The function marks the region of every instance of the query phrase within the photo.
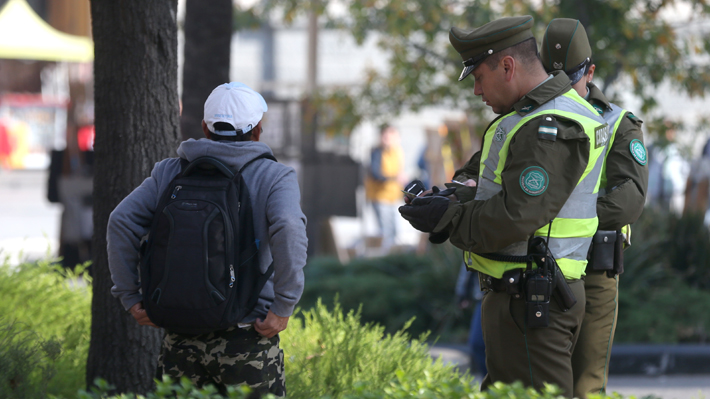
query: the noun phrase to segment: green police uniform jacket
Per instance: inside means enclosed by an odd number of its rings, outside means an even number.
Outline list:
[[[614,128],[607,153],[600,186],[600,194],[597,204],[597,212],[600,230],[617,230],[636,221],[643,210],[648,183],[648,171],[645,147],[643,145],[643,135],[641,129],[642,121],[633,114],[610,103],[601,91],[592,82],[587,85],[589,92],[587,99],[593,106]]]
[[[549,113],[545,112],[535,115],[536,109],[565,94],[588,107],[585,111],[589,118],[597,118],[596,127],[604,123],[588,104],[573,92],[566,76],[561,73],[553,73],[554,77],[544,82],[514,104],[513,114],[503,115],[496,119],[491,126],[501,119],[518,115],[522,118],[529,113],[534,118],[524,119],[522,126],[518,127],[509,143],[503,166],[499,176],[501,191],[489,198],[469,201],[477,189],[458,187],[455,193],[461,202],[451,204],[433,232],[448,231],[451,242],[458,247],[478,254],[495,253],[513,244],[523,242],[557,216],[579,184],[584,174],[595,146],[588,133],[578,121],[560,115],[557,119],[557,132],[555,141],[541,139],[541,120]],[[544,170],[549,178],[544,192],[532,193],[523,189],[521,181],[524,172],[532,166]],[[477,153],[457,174],[457,180],[478,177],[481,153]],[[569,275],[563,270],[568,278],[579,278],[582,272],[578,267],[576,272]],[[594,161],[598,165],[599,154],[602,150],[597,149]],[[491,274],[497,277],[502,274],[500,270]]]

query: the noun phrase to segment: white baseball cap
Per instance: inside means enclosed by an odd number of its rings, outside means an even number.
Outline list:
[[[239,131],[242,134],[251,131],[261,120],[264,114],[268,109],[267,105],[264,99],[260,94],[244,84],[239,82],[232,82],[220,85],[214,89],[205,102],[204,107],[204,120],[207,125],[210,132],[215,133],[214,123],[219,122],[224,122],[234,126],[235,130],[229,131],[219,131],[218,134],[225,136],[235,136]]]

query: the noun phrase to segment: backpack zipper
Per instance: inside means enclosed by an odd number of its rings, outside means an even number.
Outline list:
[[[232,288],[234,284],[235,280],[235,276],[234,269],[232,264],[230,264],[230,280],[229,287]]]
[[[179,186],[176,186],[171,196],[171,199],[175,199],[177,195],[179,190],[182,189],[182,186],[178,185]]]

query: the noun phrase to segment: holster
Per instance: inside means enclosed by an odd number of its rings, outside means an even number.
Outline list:
[[[545,268],[550,271],[550,276],[552,279],[552,296],[557,302],[562,311],[565,312],[573,307],[577,302],[576,297],[567,283],[563,274],[558,264],[549,250],[546,245],[542,246],[540,238],[534,238],[529,243],[529,247],[528,251],[539,268]]]
[[[608,276],[611,277],[623,273],[623,248],[624,238],[620,230],[613,231],[605,230],[598,230],[593,237],[588,256],[588,262],[587,269],[594,271],[606,271]]]
[[[613,270],[614,264],[615,246],[617,239],[617,231],[598,230],[593,237],[588,258],[589,262],[587,267],[591,270],[598,271],[602,271]]]
[[[513,269],[503,273],[501,280],[480,272],[478,274],[480,286],[482,291],[504,292],[517,298],[522,292],[522,275],[523,269]]]
[[[623,233],[622,235],[621,230],[617,230],[617,237],[614,248],[614,266],[612,270],[607,272],[608,277],[612,278],[616,275],[621,275],[624,271],[624,243],[625,239]]]

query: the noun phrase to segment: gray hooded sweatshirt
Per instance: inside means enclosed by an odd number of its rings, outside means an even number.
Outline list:
[[[261,243],[259,250],[261,270],[265,272],[273,260],[274,272],[261,293],[254,311],[245,318],[241,323],[251,323],[257,318],[264,319],[269,310],[283,318],[291,315],[303,292],[304,280],[303,268],[306,262],[307,241],[306,234],[306,219],[300,207],[300,191],[294,169],[268,159],[260,159],[249,165],[242,173],[251,197],[255,236]],[[109,268],[114,285],[111,289],[113,296],[119,298],[123,306],[127,310],[142,299],[138,271],[140,240],[149,233],[153,217],[162,194],[172,180],[180,171],[180,158],[168,158],[155,164],[150,176],[118,205],[110,215],[107,232]],[[190,139],[181,143],[177,151],[179,157],[190,161],[203,156],[215,157],[236,171],[249,161],[264,153],[273,154],[268,146],[259,142],[234,142]]]

